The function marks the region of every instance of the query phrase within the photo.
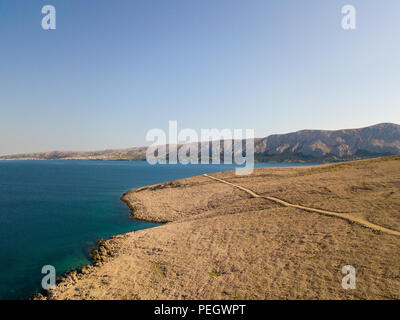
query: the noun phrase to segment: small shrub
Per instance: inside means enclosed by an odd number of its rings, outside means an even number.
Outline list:
[[[213,271],[208,273],[210,274],[209,275],[213,277],[219,277],[221,274],[217,272]]]

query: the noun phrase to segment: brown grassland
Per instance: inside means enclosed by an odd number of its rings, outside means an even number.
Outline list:
[[[166,223],[158,227],[116,236],[105,242],[99,250],[100,255],[96,265],[67,275],[49,295],[49,299],[400,299],[400,236],[374,230],[350,221],[282,205],[250,194],[238,188],[204,176],[200,176],[133,190],[123,196],[134,218]],[[400,231],[400,155],[366,160],[308,167],[286,168],[261,168],[246,176],[236,176],[233,171],[211,175],[249,189],[262,196],[276,197],[290,203],[325,210],[344,213],[391,230]],[[349,264],[356,268],[356,290],[343,290],[341,268]]]

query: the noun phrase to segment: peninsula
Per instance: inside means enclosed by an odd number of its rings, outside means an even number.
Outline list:
[[[283,168],[257,168],[250,176],[235,176],[233,172],[227,172],[200,176],[134,189],[123,195],[122,200],[128,204],[132,216],[138,219],[165,223],[158,227],[120,235],[103,242],[94,255],[95,264],[70,273],[62,279],[55,290],[49,292],[47,299],[400,299],[400,214],[400,155],[372,159],[307,167]],[[356,271],[356,290],[345,290],[342,286],[342,267],[352,265]]]

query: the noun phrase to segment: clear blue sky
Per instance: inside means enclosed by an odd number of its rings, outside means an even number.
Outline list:
[[[117,148],[144,145],[147,130],[154,128],[167,128],[168,120],[178,120],[179,128],[254,128],[257,137],[303,129],[334,129],[360,127],[382,122],[400,123],[400,0],[328,0],[113,0],[0,0],[0,154],[37,151]],[[57,12],[57,30],[44,32],[41,27],[41,7],[47,4],[55,5]],[[341,6],[351,4],[357,8],[357,30],[346,31],[341,28]]]

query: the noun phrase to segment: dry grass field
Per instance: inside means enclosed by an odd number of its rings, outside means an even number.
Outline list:
[[[100,248],[101,258],[95,267],[87,267],[81,272],[69,274],[49,295],[49,299],[400,299],[400,236],[379,232],[345,220],[284,206],[262,198],[255,198],[241,189],[203,176],[133,190],[124,195],[123,199],[130,207],[134,218],[168,223],[158,227],[117,236],[109,240]],[[213,176],[247,188],[263,196],[273,196],[291,203],[316,208],[346,213],[392,230],[400,231],[400,156],[300,168],[258,168],[250,176],[235,176],[233,172],[218,173]],[[341,268],[350,264],[356,268],[356,290],[343,290]]]
[[[214,176],[249,188],[261,195],[273,196],[289,202],[315,208],[350,213],[373,223],[392,229],[400,231],[400,156],[394,156],[336,164],[332,164],[314,167],[293,169],[291,168],[259,169],[250,177],[234,176],[230,173],[221,173]]]

